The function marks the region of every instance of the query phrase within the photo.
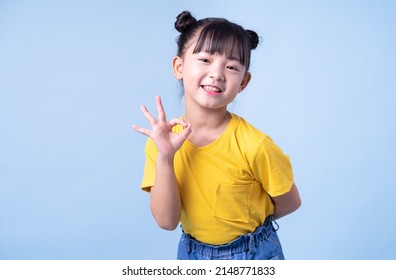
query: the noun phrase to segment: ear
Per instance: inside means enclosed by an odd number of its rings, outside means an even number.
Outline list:
[[[243,91],[247,86],[249,83],[251,79],[251,74],[250,72],[246,72],[241,83],[239,92]]]
[[[177,56],[173,58],[172,63],[173,72],[176,79],[181,80],[182,80],[183,76],[182,74],[183,62],[182,58],[181,58],[178,56]]]

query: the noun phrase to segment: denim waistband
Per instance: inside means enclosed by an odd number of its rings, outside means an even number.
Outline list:
[[[237,254],[248,251],[257,246],[270,235],[272,231],[277,231],[279,227],[272,216],[268,216],[262,225],[256,228],[254,232],[242,235],[236,239],[227,244],[219,245],[213,245],[204,243],[192,238],[190,234],[182,233],[186,250],[189,254],[192,251],[202,255],[214,255],[219,256],[233,254]],[[274,228],[273,221],[276,226]]]

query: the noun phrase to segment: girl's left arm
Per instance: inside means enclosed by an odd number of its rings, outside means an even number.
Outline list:
[[[298,209],[301,205],[301,201],[299,193],[297,188],[294,182],[290,190],[290,191],[285,194],[276,197],[272,197],[272,200],[274,204],[274,211],[273,215],[275,219],[278,219],[287,215],[293,212]]]

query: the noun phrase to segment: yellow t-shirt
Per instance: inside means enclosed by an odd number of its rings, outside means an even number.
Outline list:
[[[197,147],[187,140],[175,155],[174,162],[174,168],[182,203],[181,222],[183,230],[199,241],[210,244],[216,245],[228,243],[241,235],[252,232],[263,223],[266,217],[273,213],[273,204],[270,197],[285,194],[291,189],[293,182],[293,173],[289,158],[274,143],[271,138],[260,131],[235,114],[231,114],[231,120],[223,134],[213,142],[203,147]],[[143,179],[141,188],[147,191],[154,185],[155,177],[155,162],[157,151],[153,141],[149,138],[146,145],[146,160]],[[182,126],[176,126],[174,131],[181,130]]]

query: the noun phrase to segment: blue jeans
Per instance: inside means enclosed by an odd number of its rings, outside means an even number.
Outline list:
[[[177,257],[178,260],[283,260],[284,257],[281,245],[277,234],[278,226],[271,215],[265,221],[262,226],[258,227],[254,232],[240,236],[235,240],[227,244],[221,245],[212,245],[203,243],[193,239],[190,235],[183,232],[179,243]],[[276,230],[273,225],[273,221],[277,227]]]

